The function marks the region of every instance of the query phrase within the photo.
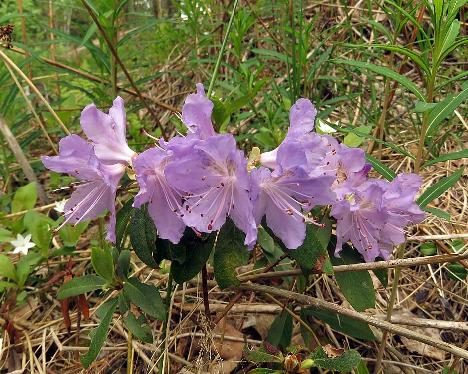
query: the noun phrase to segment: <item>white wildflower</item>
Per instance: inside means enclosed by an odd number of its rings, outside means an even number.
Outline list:
[[[54,210],[60,213],[64,213],[65,205],[67,201],[67,199],[62,199],[64,200],[58,201],[55,204]]]
[[[24,237],[20,234],[17,234],[17,239],[10,242],[15,248],[13,251],[14,254],[22,253],[23,255],[27,255],[30,248],[34,247],[35,243],[31,242],[31,234],[29,234]]]

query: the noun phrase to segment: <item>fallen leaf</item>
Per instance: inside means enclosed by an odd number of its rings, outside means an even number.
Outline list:
[[[411,339],[401,336],[401,340],[407,349],[412,352],[418,353],[421,355],[439,360],[440,361],[444,360],[446,356],[445,352],[434,347]],[[441,340],[440,337],[439,330],[431,328],[426,328],[415,326],[411,326],[411,330],[425,335],[436,340]],[[418,318],[414,314],[407,310],[398,310],[393,313],[393,316],[409,320],[414,318]]]
[[[216,337],[212,340],[214,345],[221,358],[225,360],[241,360],[243,353],[244,342],[242,341],[237,342],[237,341],[228,340]],[[229,336],[238,337],[243,339],[243,334],[238,330],[234,326],[222,319],[215,327],[213,331],[214,333],[219,334],[223,336]]]
[[[322,347],[325,352],[329,358],[334,358],[340,356],[344,353],[344,349],[334,347],[330,344],[328,344]]]

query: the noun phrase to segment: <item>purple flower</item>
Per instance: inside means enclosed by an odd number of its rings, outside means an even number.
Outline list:
[[[388,213],[388,218],[383,231],[382,241],[392,246],[400,244],[405,241],[404,228],[409,225],[422,222],[425,218],[425,214],[415,202],[415,197],[422,183],[421,177],[415,174],[400,174],[390,182],[382,181],[387,186],[383,198],[383,204]]]
[[[297,166],[286,169],[281,165],[282,153],[278,152],[278,160],[281,171],[276,170],[272,172],[268,168],[261,167],[251,171],[252,193],[252,200],[254,204],[254,215],[257,223],[261,222],[262,217],[266,215],[266,223],[283,242],[287,248],[292,249],[296,248],[302,244],[305,238],[306,230],[306,223],[317,223],[307,214],[314,206],[330,204],[333,199],[331,187],[335,177],[326,175],[312,176],[307,172],[307,168]]]
[[[374,261],[376,257],[380,256],[386,259],[390,256],[386,248],[382,247],[380,242],[381,232],[384,225],[387,219],[387,214],[382,207],[382,198],[384,190],[380,185],[370,182],[365,182],[362,185],[345,195],[344,198],[334,203],[332,207],[331,215],[337,219],[336,235],[337,239],[335,254],[338,255],[342,249],[342,245],[349,240],[353,243],[354,247],[361,253],[367,262]]]
[[[104,113],[96,108],[95,104],[90,104],[82,111],[80,121],[81,126],[85,134],[93,142],[95,155],[100,161],[106,164],[114,164],[118,163],[126,165],[131,164],[131,158],[137,154],[127,146],[126,135],[126,116],[122,97],[117,97],[114,101],[112,106],[109,110],[109,114]]]
[[[112,242],[115,242],[115,197],[118,183],[125,171],[125,167],[121,164],[107,165],[100,162],[96,157],[93,146],[77,135],[70,135],[61,140],[59,146],[59,155],[51,157],[44,155],[41,159],[46,168],[54,171],[71,175],[84,182],[78,186],[64,206],[65,220],[62,225],[68,222],[76,224],[84,220],[96,218],[96,217],[108,210],[111,214],[107,235],[107,239]]]
[[[95,218],[107,210],[111,213],[107,234],[107,239],[115,243],[115,226],[116,222],[115,209],[115,198],[118,184],[125,171],[125,167],[131,164],[132,159],[136,154],[128,147],[125,136],[126,130],[126,116],[122,97],[116,97],[108,115],[97,109],[94,104],[89,105],[82,111],[80,120],[81,126],[91,143],[76,135],[67,136],[60,141],[59,156],[49,157],[42,157],[43,164],[49,169],[57,172],[66,173],[79,179],[85,183],[80,184],[65,205],[65,220],[63,224],[70,222],[75,224],[87,219]]]
[[[421,179],[415,174],[401,174],[391,182],[378,179],[369,179],[357,185],[348,184],[347,191],[333,205],[331,213],[337,220],[336,234],[337,238],[336,255],[341,251],[343,243],[350,240],[358,251],[363,255],[365,261],[373,261],[379,256],[385,259],[389,258],[395,245],[401,244],[405,241],[404,229],[407,225],[421,222],[425,216],[415,202],[415,196],[421,184]]]
[[[195,143],[191,152],[178,153],[175,147],[173,159],[166,167],[165,173],[171,186],[182,192],[185,199],[181,213],[182,218],[185,224],[201,232],[212,232],[220,229],[229,215],[236,226],[246,234],[245,244],[251,246],[256,242],[257,228],[253,215],[253,208],[249,194],[249,179],[247,171],[247,162],[242,151],[238,150],[233,135],[215,135]]]
[[[168,184],[165,175],[165,167],[170,161],[172,152],[166,150],[161,148],[156,147],[147,150],[134,158],[133,165],[140,189],[135,198],[134,206],[138,208],[143,204],[148,203],[148,211],[153,220],[158,231],[158,235],[164,239],[168,239],[176,245],[182,236],[184,231],[185,225],[180,216],[182,198],[179,192]]]

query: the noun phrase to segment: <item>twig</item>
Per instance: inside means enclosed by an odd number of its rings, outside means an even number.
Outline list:
[[[167,136],[161,123],[159,119],[153,109],[148,103],[146,99],[142,96],[141,92],[118,55],[117,51],[115,47],[104,29],[91,8],[88,4],[86,0],[81,1],[101,33],[107,45],[119,66],[120,66],[126,77],[140,99],[141,101],[150,113],[153,119],[160,129],[162,135],[165,140],[168,140]]]
[[[37,186],[39,200],[43,203],[47,203],[47,197],[34,172],[26,157],[21,148],[21,147],[5,121],[1,116],[0,118],[0,131],[8,144],[13,154],[20,165],[27,179],[31,182],[35,182]]]
[[[37,95],[57,122],[62,128],[67,135],[70,135],[70,132],[47,101],[42,94],[34,84],[24,73],[4,52],[0,49],[0,56],[4,61],[6,63],[18,73]]]
[[[451,234],[430,235],[408,237],[407,241],[417,241],[434,240],[438,240],[459,239],[468,239],[468,233],[453,233]]]
[[[384,330],[413,339],[422,343],[427,344],[455,355],[462,358],[468,359],[468,351],[448,343],[429,337],[425,335],[376,318],[326,301],[309,296],[269,286],[249,284],[242,284],[236,288],[243,290],[250,290],[256,292],[267,293],[292,300],[306,306],[312,306],[321,309],[340,314],[365,323],[369,324],[378,328]]]
[[[33,105],[26,94],[22,86],[8,64],[5,64],[5,66],[9,72],[11,77],[15,83],[18,89],[23,97],[31,112],[35,118],[44,134],[48,140],[49,144],[55,153],[58,154],[57,148],[56,147],[52,141],[44,125],[35,110]]]
[[[401,267],[397,267],[394,272],[394,275],[392,283],[392,288],[389,300],[387,304],[386,318],[384,319],[387,321],[391,321],[392,314],[395,301],[398,289],[398,283],[400,278],[401,272]],[[381,363],[385,349],[388,335],[388,331],[386,329],[383,333],[381,342],[379,348],[374,369],[374,373],[377,374],[380,370]],[[397,252],[397,256],[398,258],[402,257],[405,246],[403,244],[398,247]]]
[[[211,319],[211,316],[209,303],[208,292],[208,277],[206,264],[204,264],[201,271],[202,275],[202,283],[203,301],[204,305],[205,315],[208,321],[208,323]]]
[[[427,257],[421,257],[405,259],[398,259],[385,261],[381,261],[369,263],[360,263],[354,264],[333,266],[333,272],[340,272],[355,271],[368,270],[385,269],[399,267],[408,267],[431,264],[444,263],[453,263],[468,258],[468,251],[461,254],[439,255]],[[277,278],[302,274],[302,269],[291,269],[293,270],[278,271],[266,273],[259,273],[247,275],[239,275],[238,279],[243,282],[267,278]],[[323,272],[318,270],[314,270],[310,273],[320,274]]]
[[[39,60],[45,63],[58,68],[68,71],[92,81],[103,84],[112,84],[108,80],[62,63],[43,57],[38,57]],[[146,99],[152,101],[155,105],[160,107],[163,109],[168,110],[174,113],[179,113],[178,109],[170,105],[160,101],[152,98],[147,95],[142,93],[141,95]],[[133,96],[138,96],[137,92],[131,89],[124,88],[122,84],[118,84],[117,87],[119,90],[129,94]],[[8,50],[24,55],[28,55],[26,51],[17,47],[14,47]]]

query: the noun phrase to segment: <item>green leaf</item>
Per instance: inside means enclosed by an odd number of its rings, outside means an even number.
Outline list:
[[[137,319],[133,313],[129,311],[126,315],[123,316],[123,320],[125,325],[135,337],[142,341],[146,343],[153,343],[153,337],[151,328],[145,323],[144,318]],[[143,315],[139,316],[143,318]]]
[[[371,164],[374,169],[375,170],[386,179],[390,181],[391,181],[396,177],[396,173],[391,169],[372,156],[367,154],[366,153],[366,158]]]
[[[431,111],[429,115],[429,119],[428,126],[426,134],[426,139],[435,135],[438,129],[439,125],[444,119],[453,114],[455,110],[463,101],[467,100],[468,96],[468,88],[466,88],[458,94],[448,96],[447,98],[437,104]]]
[[[90,292],[103,288],[106,283],[106,280],[100,276],[89,274],[81,277],[73,278],[69,281],[62,285],[58,291],[58,299],[60,300]]]
[[[343,294],[356,311],[361,311],[375,307],[375,291],[373,285],[372,279],[368,271],[364,270],[362,271],[340,272],[335,272],[335,278]],[[331,258],[333,265],[341,265],[358,263],[362,262],[361,256],[348,244],[344,244],[339,256],[342,258]]]
[[[17,279],[15,267],[9,257],[3,254],[0,254],[0,276],[3,277],[13,280]]]
[[[153,253],[156,249],[155,243],[157,235],[155,226],[153,220],[149,215],[145,206],[139,209],[136,209],[133,217],[131,220],[131,225],[130,238],[133,249],[140,260],[151,268],[157,268],[158,264],[153,257]]]
[[[362,360],[360,362],[355,369],[355,374],[369,374],[369,371],[367,367],[366,361]]]
[[[420,101],[425,101],[425,97],[419,90],[417,86],[409,79],[384,66],[380,66],[365,62],[337,59],[339,60],[331,60],[332,64],[333,63],[343,64],[355,67],[359,69],[366,69],[396,81],[399,83],[415,95]]]
[[[427,207],[427,206],[423,208],[423,210],[436,216],[447,221],[450,221],[451,219],[451,214],[440,209],[432,207]]]
[[[436,254],[437,252],[437,246],[432,242],[426,242],[428,243],[423,243],[420,247],[420,249],[421,253],[425,256],[432,256]]]
[[[262,226],[265,230],[275,241],[279,245],[281,249],[297,262],[306,276],[313,270],[317,268],[329,274],[333,273],[326,247],[324,247],[323,243],[328,234],[328,231],[331,230],[331,225],[327,225],[323,228],[310,224],[306,225],[306,236],[302,245],[294,250],[288,250],[284,245],[280,239],[278,239],[267,225],[265,218],[262,222]]]
[[[185,259],[182,263],[177,261],[172,262],[171,267],[174,279],[179,284],[183,283],[195,277],[206,263],[213,249],[215,237],[215,233],[211,233],[208,237],[204,237],[198,238],[196,234],[191,229],[187,229],[179,245],[186,248],[186,255]]]
[[[8,230],[1,227],[0,228],[0,243],[5,242],[9,242],[15,239],[12,232]]]
[[[115,228],[116,236],[116,247],[119,251],[123,249],[123,245],[124,245],[128,230],[129,224],[132,219],[134,215],[136,210],[133,206],[134,198],[129,199],[117,213],[116,218],[116,230]]]
[[[4,281],[0,281],[0,292],[3,292],[7,289],[13,288],[17,288],[18,287],[17,284],[10,282]]]
[[[427,166],[432,165],[436,163],[445,161],[450,160],[455,160],[464,158],[468,158],[468,149],[464,149],[464,150],[456,152],[445,154],[427,162],[423,164],[423,166]]]
[[[272,50],[253,48],[251,51],[256,54],[262,56],[271,57],[281,62],[287,63],[289,59],[287,55],[273,50]]]
[[[417,65],[428,75],[431,73],[430,69],[428,65],[427,61],[424,60],[422,56],[415,52],[406,48],[399,46],[395,45],[375,44],[370,47],[384,49],[390,51],[397,52],[404,55],[408,57]],[[414,23],[418,25],[418,22]]]
[[[450,278],[457,281],[464,281],[468,274],[468,270],[461,264],[457,263],[453,264],[448,264],[446,267],[446,273],[448,276]]]
[[[12,201],[12,213],[14,213],[31,209],[35,206],[37,199],[37,186],[35,182],[33,182],[28,184],[17,189]]]
[[[274,320],[269,330],[268,335],[266,340],[274,346],[279,348],[286,349],[290,345],[292,336],[293,325],[292,316],[284,309]]]
[[[26,256],[24,256],[18,261],[16,265],[17,281],[19,287],[22,288],[26,282],[33,269],[40,263],[45,259],[39,254],[33,252],[29,252]]]
[[[416,101],[414,109],[414,112],[419,113],[421,113],[429,111],[433,109],[437,104],[438,103],[430,103],[418,101]]]
[[[138,279],[133,277],[128,279],[128,281],[124,283],[124,294],[130,299],[132,303],[139,307],[142,311],[153,317],[163,321],[166,319],[166,308],[162,300],[158,289],[154,286],[141,283]]]
[[[361,357],[359,353],[355,350],[351,349],[345,352],[337,357],[329,357],[322,347],[317,347],[315,351],[311,354],[310,358],[314,360],[315,365],[323,369],[326,369],[343,373],[346,372],[350,372],[361,362]]]
[[[114,266],[113,257],[110,249],[104,248],[93,247],[91,251],[91,262],[94,269],[96,273],[105,279],[109,282],[112,282],[114,275]]]
[[[310,315],[328,324],[333,329],[337,331],[356,338],[370,341],[375,340],[375,337],[368,325],[364,322],[358,321],[346,316],[341,315],[328,311],[321,310],[314,307],[308,307],[301,310],[301,318],[311,324]]]
[[[59,235],[63,242],[64,246],[71,247],[75,246],[78,241],[81,234],[85,231],[89,224],[89,221],[84,221],[75,225],[71,225],[67,224],[62,227],[59,232]]]
[[[435,199],[441,195],[455,184],[459,180],[463,173],[463,167],[449,176],[441,178],[438,182],[426,189],[417,200],[418,205],[423,209],[431,202]]]
[[[448,26],[448,30],[446,31],[442,45],[440,49],[441,53],[441,57],[444,56],[445,52],[451,48],[456,39],[459,34],[461,25],[459,20],[454,19]],[[442,61],[440,60],[437,62],[439,63]]]
[[[247,349],[247,348],[244,350],[245,354],[247,360],[250,361],[258,363],[282,363],[284,359],[282,354],[283,353],[279,352],[278,356],[269,353],[268,354],[262,346],[260,349],[254,350]]]
[[[86,368],[88,368],[92,362],[96,359],[107,337],[110,324],[118,302],[118,298],[113,298],[115,299],[110,300],[110,303],[105,314],[101,319],[99,326],[93,330],[90,334],[92,336],[88,352],[80,358],[82,365]]]
[[[52,232],[52,228],[56,226],[56,222],[51,219],[43,214],[30,210],[25,215],[23,220],[25,228],[27,227],[32,236],[32,241],[43,251],[42,253],[46,256],[53,236]]]
[[[344,138],[343,143],[349,147],[354,147],[352,148],[358,147],[361,145],[364,140],[363,138],[359,136],[352,132],[349,132]],[[359,126],[354,129],[362,133],[369,134],[373,127],[369,126]]]
[[[128,250],[122,250],[118,258],[116,271],[119,278],[123,280],[127,279],[130,266],[131,252]]]
[[[374,269],[373,272],[379,280],[381,284],[385,287],[389,286],[388,285],[388,269],[384,268],[382,269]]]
[[[233,222],[229,219],[220,230],[215,248],[213,265],[214,267],[214,276],[220,288],[224,289],[231,286],[239,285],[240,281],[237,279],[235,269],[239,266],[245,265],[248,261],[249,257],[249,252],[244,244],[245,234],[235,226]]]

